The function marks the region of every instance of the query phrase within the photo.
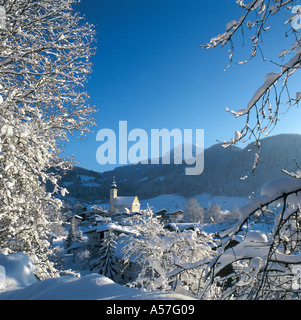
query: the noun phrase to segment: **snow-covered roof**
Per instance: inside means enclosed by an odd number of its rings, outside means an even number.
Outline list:
[[[114,205],[132,205],[132,204],[134,201],[136,197],[137,196],[123,196],[119,197],[118,196],[115,200],[114,198]]]
[[[98,232],[103,232],[111,230],[114,231],[121,233],[130,234],[138,234],[136,230],[131,227],[127,226],[122,226],[117,224],[111,223],[107,223],[89,229],[84,231],[84,233]]]
[[[74,250],[82,247],[88,244],[85,242],[80,242],[78,243],[74,243],[65,250],[69,253],[71,250]]]
[[[165,225],[165,228],[168,228],[173,230],[182,232],[182,231],[190,229],[198,229],[201,231],[208,233],[213,233],[219,232],[219,233],[229,229],[230,227],[229,225],[225,224],[211,224],[213,223],[207,224],[203,224],[191,222],[187,223],[169,223]]]
[[[57,239],[58,237],[55,233],[51,232],[48,232],[48,236],[52,238]]]
[[[76,215],[69,216],[67,219],[70,220],[74,218],[80,220],[84,219],[80,216],[76,214]]]
[[[112,218],[110,217],[103,217],[97,216],[99,217],[95,217],[95,221],[97,222],[104,221],[111,222],[112,220]]]
[[[181,231],[181,232],[188,229],[194,229],[199,228],[199,230],[202,226],[201,224],[197,223],[169,223],[164,227],[166,228],[170,227],[172,229],[176,231]]]
[[[89,220],[100,221],[107,221],[107,222],[111,221],[111,217],[104,217],[97,214],[93,214],[95,215],[89,217]]]
[[[93,215],[89,217],[89,219],[93,219],[97,217],[102,217],[100,215],[96,214]]]

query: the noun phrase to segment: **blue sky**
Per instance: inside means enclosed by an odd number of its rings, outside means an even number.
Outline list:
[[[235,110],[244,108],[256,90],[263,82],[265,74],[278,71],[278,67],[268,62],[277,57],[282,49],[290,46],[283,35],[282,17],[276,16],[272,34],[265,39],[264,52],[268,61],[264,62],[259,56],[248,64],[241,66],[233,64],[227,72],[223,72],[228,64],[228,47],[209,50],[201,49],[200,45],[206,43],[214,36],[225,31],[226,22],[240,17],[240,10],[233,0],[208,1],[196,0],[83,0],[75,7],[85,16],[87,21],[95,25],[97,33],[98,49],[93,61],[93,73],[87,87],[91,100],[91,104],[96,105],[99,111],[96,115],[97,125],[93,134],[89,135],[85,143],[71,140],[66,149],[68,155],[73,154],[82,167],[100,172],[114,168],[110,166],[102,166],[97,163],[96,152],[101,143],[96,141],[96,131],[105,128],[113,129],[118,135],[118,121],[128,121],[128,130],[141,128],[148,132],[152,129],[205,129],[205,147],[207,148],[219,141],[231,139],[235,130],[241,129],[244,118],[236,119],[225,111],[226,106]],[[284,115],[273,133],[301,133],[300,118],[300,110],[294,110]],[[250,46],[243,48],[238,38],[236,43],[237,49],[236,61],[244,60]]]

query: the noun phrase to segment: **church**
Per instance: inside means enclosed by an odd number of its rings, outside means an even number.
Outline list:
[[[110,191],[110,208],[109,212],[112,213],[121,212],[119,213],[128,212],[140,212],[140,205],[141,207],[139,200],[137,196],[118,196],[117,193],[118,192],[117,187],[114,176]]]

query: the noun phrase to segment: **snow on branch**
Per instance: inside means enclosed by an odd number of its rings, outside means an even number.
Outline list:
[[[0,236],[1,248],[6,247],[12,252],[24,252],[32,258],[37,266],[36,274],[41,279],[55,275],[57,270],[48,258],[52,253],[47,240],[50,228],[63,222],[59,212],[63,202],[53,194],[64,196],[67,190],[59,186],[60,174],[71,167],[70,159],[62,158],[62,146],[70,134],[80,138],[90,132],[94,124],[93,113],[97,110],[88,104],[89,96],[84,89],[92,69],[91,56],[95,53],[94,30],[92,25],[85,23],[81,17],[72,10],[76,0],[68,0],[56,1],[52,0],[30,1],[19,1],[2,1],[2,8],[5,13],[6,23],[0,30],[0,73],[1,77],[0,94]]]
[[[296,280],[294,268],[301,268],[301,207],[301,179],[285,177],[269,181],[262,187],[260,196],[252,200],[240,209],[240,220],[227,230],[217,233],[221,243],[216,249],[216,255],[210,258],[204,257],[198,261],[184,262],[179,261],[175,263],[176,268],[166,276],[174,277],[190,270],[204,270],[202,281],[199,285],[199,299],[283,299],[300,298],[301,291],[294,285]],[[259,218],[266,227],[263,229],[254,228]]]
[[[252,200],[245,206],[240,209],[241,217],[240,221],[230,229],[219,235],[223,240],[217,254],[206,267],[207,284],[202,294],[203,296],[212,284],[219,283],[224,286],[223,298],[238,297],[246,299],[260,299],[295,296],[299,292],[295,292],[290,285],[293,280],[292,265],[301,264],[300,244],[301,236],[300,220],[301,216],[300,206],[301,200],[301,180],[288,177],[273,180],[262,186],[261,196]],[[252,230],[252,220],[265,215],[270,217],[270,225],[267,231]],[[225,270],[229,271],[226,276],[220,276]],[[231,278],[231,288],[227,284]]]
[[[266,24],[274,18],[276,13],[288,9],[292,11],[292,17],[286,20],[283,25],[290,29],[283,32],[286,34],[286,39],[291,41],[291,48],[281,50],[279,57],[279,61],[271,62],[279,67],[279,72],[272,72],[266,75],[263,83],[253,94],[251,98],[244,108],[237,110],[232,110],[227,107],[226,111],[232,114],[236,117],[240,117],[244,116],[246,118],[244,127],[235,131],[234,138],[224,142],[224,147],[228,147],[239,142],[245,142],[250,139],[255,139],[254,146],[257,146],[259,156],[260,139],[261,135],[268,135],[278,123],[280,114],[284,113],[299,103],[301,96],[299,91],[294,94],[290,93],[290,79],[296,72],[300,70],[301,62],[301,38],[289,22],[294,21],[300,14],[298,10],[293,11],[291,5],[295,2],[291,0],[285,0],[275,1],[273,5],[270,0],[254,0],[247,3],[243,1],[236,1],[237,5],[243,9],[240,18],[236,20],[231,20],[226,27],[226,32],[211,39],[203,48],[211,49],[220,45],[230,44],[230,65],[233,61],[234,53],[234,37],[240,29],[244,40],[248,33],[248,39],[251,44],[251,51],[250,58],[239,62],[236,64],[244,64],[253,59],[259,51],[266,61],[261,46],[264,35],[270,32],[270,26]],[[282,61],[288,53],[294,55],[286,62]],[[255,169],[258,161],[255,159]]]

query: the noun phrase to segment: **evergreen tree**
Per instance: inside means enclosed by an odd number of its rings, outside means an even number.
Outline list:
[[[75,243],[79,243],[83,241],[83,238],[81,230],[79,230],[77,225],[75,217],[73,217],[71,221],[69,232],[65,241],[65,248],[69,248],[71,245]]]
[[[116,255],[115,257],[116,244],[117,246],[116,240],[116,236],[110,229],[104,237],[101,243],[101,247],[99,251],[99,258],[95,266],[95,269],[98,269],[98,273],[107,277],[115,281],[116,277],[117,269],[117,265],[118,263]]]

